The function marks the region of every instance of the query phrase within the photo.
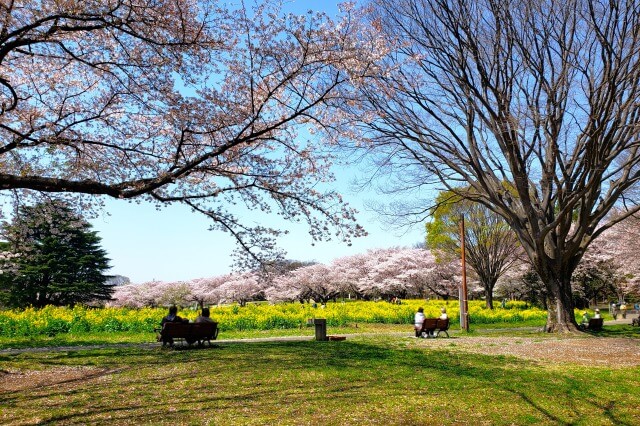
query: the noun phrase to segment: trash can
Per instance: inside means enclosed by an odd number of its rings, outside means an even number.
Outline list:
[[[315,327],[315,339],[318,341],[326,341],[327,339],[327,330],[326,319],[313,318],[313,323]]]

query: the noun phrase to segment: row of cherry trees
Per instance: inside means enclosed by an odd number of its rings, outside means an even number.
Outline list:
[[[313,300],[319,303],[324,303],[337,297],[363,298],[367,299],[399,297],[425,297],[436,296],[442,298],[457,297],[460,278],[459,264],[454,263],[438,263],[428,250],[420,249],[393,248],[367,251],[367,253],[339,258],[327,265],[319,263],[303,266],[286,273],[268,277],[257,273],[231,274],[182,282],[166,282],[154,281],[141,284],[132,284],[118,287],[114,296],[114,305],[138,307],[174,304],[187,305],[196,303],[200,305],[236,302],[242,304],[252,300],[287,301],[304,301]]]
[[[458,297],[458,289],[461,278],[459,260],[446,261],[437,260],[429,250],[416,248],[373,249],[365,253],[339,258],[328,264],[301,264],[289,271],[267,276],[256,273],[230,274],[181,282],[165,282],[157,281],[119,286],[114,295],[113,305],[131,307],[196,304],[200,305],[237,302],[242,305],[252,300],[287,301],[315,301],[321,304],[338,297],[362,298],[366,299],[421,298],[435,297],[445,299]],[[588,251],[573,277],[573,292],[579,306],[604,300],[635,300],[640,294],[640,271],[634,256],[640,243],[639,227],[640,219],[631,218],[610,229]],[[529,264],[520,263],[513,266],[499,281],[495,291],[499,296],[531,301],[544,305],[546,298],[545,287]],[[480,297],[485,291],[469,270],[470,297]]]

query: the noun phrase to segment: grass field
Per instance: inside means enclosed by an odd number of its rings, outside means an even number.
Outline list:
[[[474,353],[474,347],[492,345],[490,336],[498,335],[514,344],[556,343],[557,338],[530,331],[515,330],[481,331],[468,334],[454,333],[451,339],[413,339],[407,334],[391,333],[395,326],[373,326],[366,334],[352,335],[344,342],[262,342],[222,343],[211,349],[170,350],[153,347],[108,347],[90,350],[82,349],[0,353],[0,423],[16,425],[39,424],[254,424],[362,425],[367,424],[478,424],[497,425],[522,424],[631,425],[638,424],[640,370],[637,365],[591,364],[570,360],[554,361],[529,359],[501,354]],[[603,335],[623,337],[567,337],[588,348],[594,343],[631,342],[631,350],[640,346],[637,329],[616,325]]]
[[[156,334],[152,332],[121,332],[69,333],[63,333],[52,336],[42,335],[10,337],[0,336],[0,350],[7,349],[36,348],[66,346],[87,346],[126,343],[134,344],[155,342]],[[299,328],[287,329],[255,330],[229,330],[220,332],[219,339],[242,339],[299,336],[314,336],[314,329],[311,325]],[[328,328],[329,334],[368,334],[411,333],[412,326],[407,324],[391,324],[361,323]],[[541,329],[544,323],[539,321],[524,321],[519,323],[504,323],[472,325],[470,335],[478,331],[499,333],[502,329],[508,334],[512,334],[511,330],[526,328],[531,329]],[[448,332],[454,335],[460,332],[459,326],[455,325]]]

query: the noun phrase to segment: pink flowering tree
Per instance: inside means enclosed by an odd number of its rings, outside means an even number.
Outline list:
[[[621,302],[630,294],[640,294],[640,266],[637,261],[637,254],[640,249],[640,218],[635,214],[603,232],[602,236],[590,246],[576,272],[576,281],[582,284],[580,289],[588,299],[594,299],[599,295],[605,295],[613,292],[616,299]]]
[[[356,297],[363,297],[364,295],[360,287],[361,279],[369,274],[371,266],[369,252],[337,258],[333,260],[330,265],[332,272],[332,276],[335,281],[335,283],[345,296],[349,297],[352,295]]]
[[[528,264],[523,262],[515,267],[510,269],[504,274],[500,278],[496,286],[496,292],[501,298],[505,298],[511,300],[524,300],[541,307],[547,309],[547,299],[546,288],[535,270]]]
[[[321,303],[325,303],[331,299],[339,296],[341,292],[331,268],[323,264],[313,264],[296,269],[288,273],[275,278],[268,292],[270,300],[297,300],[302,302],[311,299]]]
[[[406,249],[394,248],[392,249],[370,250],[364,258],[365,262],[360,270],[361,274],[356,281],[358,292],[366,297],[381,297],[387,299],[394,297],[407,297],[410,289],[422,276],[427,275],[435,265],[433,257],[428,252],[418,249]]]
[[[163,296],[165,282],[157,281],[148,282],[137,284],[132,284],[116,287],[113,296],[113,300],[108,304],[112,306],[141,307],[155,307],[161,305],[160,301]]]
[[[220,303],[223,297],[220,289],[226,281],[231,280],[231,275],[222,275],[218,276],[204,278],[195,279],[190,282],[192,300],[198,304],[201,308],[208,304],[216,304]]]
[[[164,282],[158,285],[157,290],[159,294],[157,301],[159,305],[166,306],[185,306],[190,305],[193,299],[190,283],[181,281],[179,282]]]
[[[279,213],[283,218],[307,223],[315,240],[337,235],[345,241],[364,234],[362,228],[355,223],[353,210],[332,190],[321,190],[318,183],[331,181],[331,157],[313,141],[298,136],[300,129],[331,132],[339,115],[332,110],[347,101],[346,83],[361,78],[379,50],[365,47],[366,41],[356,38],[356,20],[348,10],[336,22],[321,13],[309,13],[302,16],[284,15],[275,1],[265,1],[252,10],[211,0],[161,0],[150,2],[104,0],[30,1],[4,2],[0,9],[0,135],[0,191],[20,197],[42,193],[76,194],[87,206],[92,200],[79,195],[100,195],[124,199],[140,199],[162,204],[181,203],[211,219],[212,227],[233,234],[241,250],[257,261],[263,253],[273,252],[273,239],[279,232],[259,225],[253,228],[226,208],[239,203],[250,210]]]
[[[259,274],[250,273],[226,275],[224,282],[216,289],[220,297],[219,301],[229,303],[236,302],[242,306],[245,306],[247,302],[264,298],[264,292],[266,289],[266,284]]]

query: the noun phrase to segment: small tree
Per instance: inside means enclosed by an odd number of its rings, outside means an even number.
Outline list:
[[[109,268],[109,261],[104,250],[100,248],[100,238],[95,231],[91,231],[91,225],[73,212],[70,207],[63,203],[54,201],[33,206],[26,206],[19,209],[12,223],[5,223],[3,227],[3,236],[7,241],[6,250],[14,256],[4,259],[2,284],[4,301],[7,305],[17,307],[55,305],[71,305],[99,300],[109,300],[113,291],[113,284],[108,283],[109,276],[104,274]]]
[[[426,224],[427,235],[426,240],[427,246],[436,253],[436,257],[443,257],[460,256],[461,239],[460,227],[461,217],[465,216],[465,237],[466,259],[468,264],[475,272],[484,290],[487,308],[493,309],[493,290],[499,278],[519,260],[520,247],[516,236],[507,223],[503,218],[490,210],[486,206],[463,199],[452,192],[446,191],[440,193],[437,199],[437,207],[432,210],[433,221]]]

